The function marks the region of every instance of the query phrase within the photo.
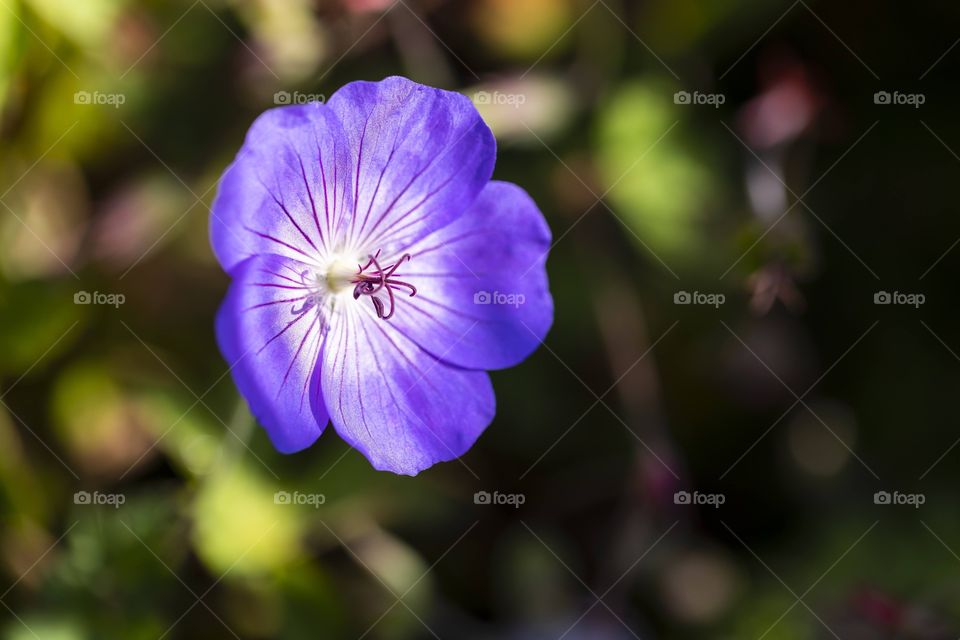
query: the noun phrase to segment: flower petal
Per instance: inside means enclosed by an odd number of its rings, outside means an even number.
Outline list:
[[[408,250],[412,257],[395,276],[418,287],[414,297],[398,296],[392,324],[420,346],[442,360],[458,366],[476,369],[497,369],[515,365],[536,349],[553,323],[553,302],[549,290],[545,263],[551,240],[550,231],[535,203],[520,187],[509,183],[491,181],[466,213],[449,225],[424,238]]]
[[[341,437],[364,454],[377,469],[413,475],[437,462],[455,459],[466,452],[492,420],[496,408],[492,386],[486,373],[450,367],[422,350],[384,321],[376,318],[370,305],[346,304],[332,323],[323,354],[323,394],[335,428]]]
[[[323,104],[310,104],[276,108],[263,113],[253,124],[239,153],[222,178],[212,209],[211,226],[211,243],[221,264],[228,273],[238,264],[252,255],[271,253],[290,257],[303,262],[315,263],[330,250],[347,213],[352,211],[352,188],[347,139],[334,113]]]
[[[301,282],[301,274],[308,270],[308,265],[275,255],[264,255],[248,259],[236,266],[227,296],[217,315],[216,332],[221,352],[230,365],[233,378],[255,417],[266,430],[275,447],[281,452],[288,453],[306,448],[318,438],[329,419],[321,395],[319,362],[326,323]]]
[[[354,82],[344,86],[330,98],[328,105],[337,115],[350,142],[353,165],[354,199],[353,215],[347,229],[347,246],[365,253],[373,253],[381,249],[388,255],[459,216],[473,200],[491,176],[495,159],[495,140],[470,101],[462,95],[425,86],[400,77],[391,77],[379,82]]]

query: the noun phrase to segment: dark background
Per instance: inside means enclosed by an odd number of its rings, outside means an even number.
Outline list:
[[[956,638],[960,630],[960,534],[956,400],[960,379],[956,191],[960,175],[959,8],[949,3],[571,0],[190,2],[0,0],[0,604],[2,638],[51,640],[195,638],[814,638]],[[494,373],[498,416],[467,456],[408,478],[376,472],[329,429],[314,447],[294,456],[277,455],[246,412],[214,343],[213,317],[228,284],[207,244],[207,221],[216,183],[257,114],[283,100],[323,99],[347,82],[396,74],[472,96],[499,139],[496,178],[518,183],[535,196],[556,239],[548,265],[557,312],[545,346],[515,369]],[[323,497],[321,506],[276,504],[276,491]],[[123,295],[123,304],[75,304],[79,292]],[[675,303],[681,292],[724,297],[718,306]],[[521,506],[475,504],[479,490],[521,502]],[[897,293],[920,304],[875,304],[878,292]]]

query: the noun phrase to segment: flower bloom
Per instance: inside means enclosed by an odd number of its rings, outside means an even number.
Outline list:
[[[487,370],[514,366],[535,350],[552,324],[553,308],[545,267],[551,232],[533,200],[517,185],[490,180],[495,160],[495,140],[468,98],[393,76],[380,82],[350,82],[326,102],[269,109],[254,122],[238,155],[222,178],[211,217],[211,241],[218,261],[233,280],[216,320],[217,341],[240,391],[279,452],[295,452],[311,445],[331,420],[339,435],[381,469],[409,475],[464,454],[493,419],[496,403]]]

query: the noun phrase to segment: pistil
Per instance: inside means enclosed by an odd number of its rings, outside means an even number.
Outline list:
[[[380,250],[375,254],[370,256],[366,265],[358,265],[358,270],[350,282],[354,284],[353,297],[357,299],[364,295],[369,296],[380,319],[387,320],[393,316],[395,309],[395,302],[394,289],[404,289],[411,297],[417,294],[417,289],[411,284],[395,277],[396,272],[403,263],[411,259],[410,254],[404,254],[394,263],[383,268],[378,261]],[[385,307],[383,300],[377,294],[385,291],[389,304],[389,308]]]

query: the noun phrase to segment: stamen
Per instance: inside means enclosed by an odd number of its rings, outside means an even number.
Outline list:
[[[319,303],[320,298],[317,293],[313,288],[310,282],[311,272],[308,270],[304,270],[299,274],[300,280],[304,287],[310,291],[309,295],[304,296],[299,307],[295,307],[290,310],[293,315],[299,315],[303,313]]]
[[[358,271],[351,281],[355,285],[353,293],[354,299],[359,299],[363,294],[370,297],[379,319],[388,320],[393,316],[395,309],[395,303],[394,288],[406,289],[411,297],[417,294],[417,288],[410,283],[394,278],[395,273],[404,262],[411,259],[410,254],[404,254],[394,263],[383,268],[378,260],[380,253],[379,249],[375,254],[369,256],[368,262],[364,265],[358,265]],[[385,290],[389,303],[388,310],[382,299],[376,295]]]

